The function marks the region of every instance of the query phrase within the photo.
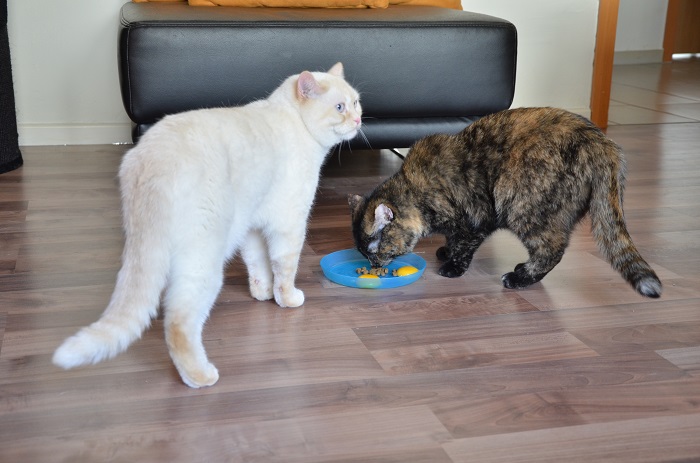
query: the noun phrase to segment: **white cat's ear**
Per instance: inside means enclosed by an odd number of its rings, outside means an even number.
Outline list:
[[[329,74],[342,78],[344,78],[344,68],[341,62],[338,62],[328,70],[328,74]]]
[[[312,73],[308,71],[303,71],[299,76],[297,82],[297,94],[300,99],[314,98],[320,94],[322,90]]]
[[[394,217],[393,212],[389,207],[382,203],[377,206],[375,210],[374,232],[381,231],[392,221]]]

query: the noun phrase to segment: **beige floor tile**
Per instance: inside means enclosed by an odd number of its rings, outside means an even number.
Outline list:
[[[696,100],[680,97],[673,95],[617,83],[613,83],[611,90],[611,98],[619,102],[654,110],[658,110],[660,105],[697,103]]]
[[[667,113],[700,121],[700,101],[699,103],[683,104],[674,104],[660,105],[659,109],[662,111]]]
[[[626,106],[610,106],[609,113],[609,120],[614,123],[619,124],[653,124],[676,123],[697,122],[696,120],[662,112],[634,106],[624,105]]]
[[[614,66],[609,113],[609,125],[686,123],[700,121],[700,60],[693,58],[676,59],[670,63],[658,63],[634,65],[620,65]]]

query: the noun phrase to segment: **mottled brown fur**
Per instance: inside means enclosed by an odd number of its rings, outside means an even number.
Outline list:
[[[620,148],[586,119],[563,110],[548,108],[522,108],[501,112],[482,118],[456,135],[432,135],[416,142],[409,152],[400,171],[379,186],[368,197],[354,196],[349,197],[353,218],[353,233],[357,247],[370,261],[373,266],[383,266],[397,256],[411,251],[420,238],[434,233],[445,234],[447,244],[437,251],[438,258],[444,262],[439,271],[442,276],[459,277],[468,269],[475,251],[492,232],[498,229],[509,229],[519,237],[529,252],[529,259],[501,277],[506,288],[524,288],[540,280],[561,260],[574,227],[587,212],[591,216],[592,230],[602,252],[611,264],[639,293],[649,297],[658,297],[662,291],[659,279],[634,246],[625,225],[622,204],[624,161]]]

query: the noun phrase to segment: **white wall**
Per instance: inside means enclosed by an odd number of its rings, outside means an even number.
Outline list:
[[[635,64],[661,62],[663,53],[663,41],[668,0],[621,0],[619,10],[615,49],[615,64]]]
[[[122,143],[130,141],[130,124],[121,103],[117,70],[117,39],[119,7],[127,0],[8,0],[9,28],[21,145]],[[516,91],[514,106],[558,106],[589,116],[591,78],[598,0],[463,0],[464,9],[490,14],[510,20],[518,27],[519,49]]]
[[[513,23],[518,30],[518,59],[515,100],[512,107],[533,106],[555,106],[565,108],[588,117],[590,113],[590,102],[592,79],[592,72],[599,0],[462,0],[463,9],[488,14],[506,19]]]
[[[130,141],[130,124],[122,105],[119,90],[117,67],[117,36],[120,6],[127,0],[8,0],[8,28],[10,39],[20,144],[26,145],[77,144],[100,144]]]

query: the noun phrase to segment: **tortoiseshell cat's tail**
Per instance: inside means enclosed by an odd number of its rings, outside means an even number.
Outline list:
[[[657,298],[662,294],[662,284],[654,271],[642,257],[633,242],[626,227],[622,205],[624,174],[624,165],[617,146],[612,143],[605,148],[617,150],[619,154],[605,158],[620,159],[616,165],[609,165],[593,180],[590,213],[593,234],[601,251],[612,266],[616,270],[643,296]]]

